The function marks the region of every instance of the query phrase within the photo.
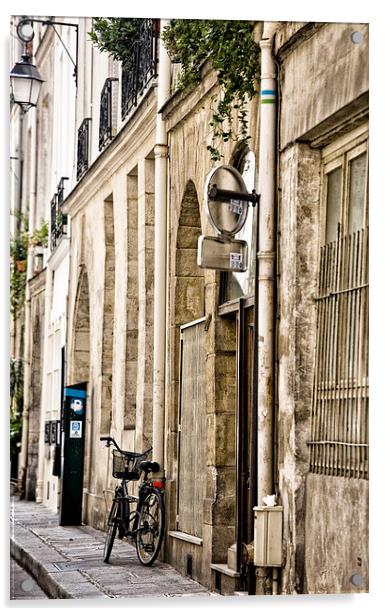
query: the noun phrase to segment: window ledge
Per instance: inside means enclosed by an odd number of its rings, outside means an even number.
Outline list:
[[[203,545],[203,539],[183,532],[173,530],[175,531],[170,531],[169,530],[168,535],[172,537],[180,540],[198,545]]]
[[[239,578],[240,577],[240,573],[228,567],[227,564],[215,563],[211,563],[210,568],[211,566],[211,569],[219,572],[229,577],[235,578]]]

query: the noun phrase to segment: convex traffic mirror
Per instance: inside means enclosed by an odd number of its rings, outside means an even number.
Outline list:
[[[255,192],[249,193],[242,176],[235,168],[229,165],[221,165],[211,170],[206,179],[204,190],[204,205],[209,222],[218,233],[217,237],[200,236],[198,243],[198,254],[197,263],[199,267],[227,271],[235,271],[242,272],[247,270],[248,245],[246,241],[234,239],[235,234],[241,230],[245,224],[250,202],[254,205],[259,202],[259,196]]]
[[[233,236],[241,230],[246,221],[249,203],[256,203],[259,197],[254,193],[248,193],[245,183],[241,175],[233,166],[227,165],[222,165],[214,168],[208,175],[205,184],[204,195],[205,205],[209,221],[220,234]]]

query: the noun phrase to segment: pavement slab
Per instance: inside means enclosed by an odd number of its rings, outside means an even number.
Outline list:
[[[42,505],[31,501],[20,500],[15,496],[11,496],[11,555],[22,567],[36,579],[49,598],[129,598],[152,597],[197,597],[218,596],[190,578],[185,577],[168,564],[158,561],[151,567],[144,567],[138,561],[135,548],[126,541],[115,540],[110,563],[103,563],[103,554],[105,533],[86,526],[59,526],[59,516]]]

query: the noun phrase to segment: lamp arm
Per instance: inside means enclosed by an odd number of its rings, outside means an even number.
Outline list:
[[[77,86],[77,75],[78,53],[78,24],[76,24],[65,22],[59,22],[50,20],[46,20],[35,18],[27,18],[21,19],[17,26],[20,27],[25,23],[40,23],[46,26],[52,26],[55,32],[58,37],[71,61],[74,66],[74,74],[76,86]],[[76,29],[76,57],[74,61],[68,49],[55,27],[56,25],[60,25],[64,26],[73,27]]]

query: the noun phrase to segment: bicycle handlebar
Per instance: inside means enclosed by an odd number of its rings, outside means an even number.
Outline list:
[[[111,443],[115,446],[118,451],[123,454],[130,454],[134,452],[128,452],[121,449],[117,444],[114,438],[109,436],[105,436],[107,437],[100,437],[100,441],[107,441],[106,443],[106,447],[110,447]],[[134,454],[138,456],[142,455],[145,455],[152,451],[152,447],[150,447],[150,448],[141,454]]]

